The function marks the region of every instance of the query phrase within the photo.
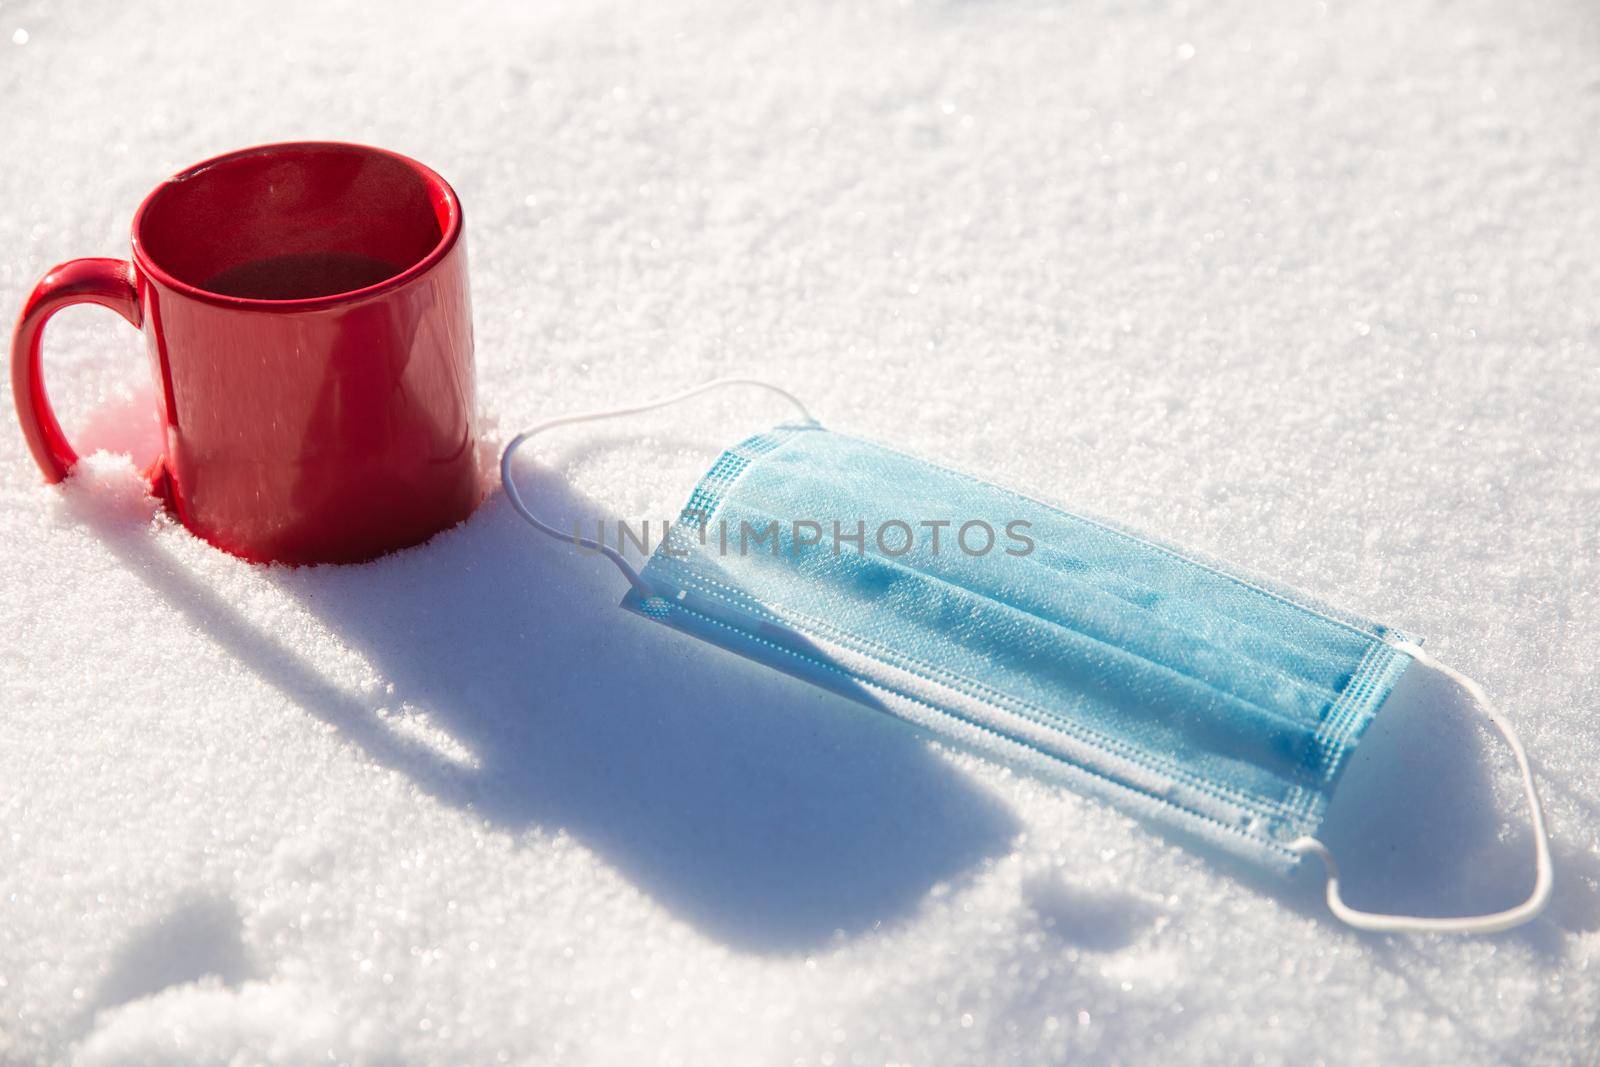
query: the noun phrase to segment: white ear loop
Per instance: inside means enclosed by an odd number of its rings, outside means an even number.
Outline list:
[[[816,424],[815,420],[801,401],[788,391],[765,381],[743,378],[718,378],[667,397],[623,407],[571,414],[547,420],[520,433],[509,442],[501,456],[500,469],[503,486],[512,505],[525,520],[540,531],[556,539],[599,551],[614,563],[634,587],[646,596],[653,594],[635,568],[617,551],[601,542],[560,531],[534,515],[524,502],[515,484],[511,471],[513,455],[529,438],[556,427],[574,423],[633,415],[671,405],[725,386],[748,385],[768,390],[790,402],[808,424]]]
[[[1328,848],[1315,838],[1302,836],[1287,846],[1301,854],[1317,854],[1327,871],[1326,893],[1329,910],[1339,919],[1357,929],[1385,932],[1489,933],[1511,929],[1536,917],[1546,905],[1552,888],[1553,870],[1544,815],[1527,755],[1513,728],[1474,680],[1444,664],[1411,642],[1397,642],[1392,646],[1433,670],[1445,676],[1469,694],[1507,742],[1517,762],[1523,782],[1534,832],[1536,879],[1530,896],[1522,903],[1503,911],[1475,916],[1449,917],[1426,917],[1367,912],[1346,906],[1340,895],[1338,868]]]

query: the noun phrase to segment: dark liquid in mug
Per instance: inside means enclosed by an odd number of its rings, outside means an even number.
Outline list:
[[[213,293],[243,298],[275,300],[299,299],[344,293],[374,285],[402,272],[402,268],[375,258],[353,253],[299,253],[254,260],[215,274],[200,287]]]

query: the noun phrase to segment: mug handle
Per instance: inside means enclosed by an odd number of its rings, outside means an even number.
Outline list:
[[[64,481],[79,457],[66,438],[49,403],[42,376],[41,345],[44,326],[56,312],[74,304],[91,303],[112,309],[138,329],[142,323],[142,314],[131,262],[108,258],[79,258],[56,266],[44,275],[26,302],[14,330],[11,352],[12,386],[18,418],[31,451],[49,483]]]

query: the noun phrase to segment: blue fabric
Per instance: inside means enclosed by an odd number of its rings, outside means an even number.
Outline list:
[[[1346,758],[1411,659],[1387,642],[1404,636],[1098,520],[1078,516],[866,441],[809,425],[785,426],[751,438],[723,455],[701,482],[670,535],[640,573],[652,596],[633,589],[623,606],[1028,769],[1060,777],[1266,866],[1286,870],[1298,860],[1285,843],[1316,830]],[[987,522],[996,541],[980,556],[955,541],[962,523]],[[964,543],[975,552],[987,539],[976,525]],[[936,547],[924,522],[947,521]],[[1033,542],[1031,552],[1005,533],[1009,525]],[[811,546],[812,531],[795,520],[815,521],[824,535]]]

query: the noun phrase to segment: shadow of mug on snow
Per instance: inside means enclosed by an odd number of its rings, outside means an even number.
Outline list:
[[[85,506],[77,509],[125,565],[262,679],[436,796],[513,833],[535,826],[569,832],[679,917],[736,948],[773,952],[805,951],[908,915],[930,888],[1008,850],[1020,826],[1014,816],[931,749],[926,740],[892,720],[634,616],[617,604],[628,586],[605,559],[530,530],[497,490],[470,520],[416,549],[354,567],[272,568],[271,577],[369,662],[393,689],[380,707],[329,682],[289,646],[253,623],[159,549],[147,528],[130,529]],[[553,515],[600,515],[546,468],[525,464],[522,476],[530,496]]]

